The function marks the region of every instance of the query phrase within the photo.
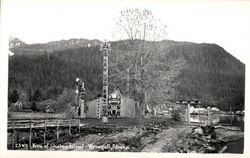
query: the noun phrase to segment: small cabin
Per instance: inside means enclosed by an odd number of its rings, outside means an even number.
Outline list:
[[[55,111],[55,109],[50,105],[48,105],[45,110],[46,113],[54,113]]]

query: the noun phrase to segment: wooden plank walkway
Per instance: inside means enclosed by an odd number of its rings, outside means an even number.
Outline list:
[[[15,144],[18,143],[16,139],[17,139],[18,135],[18,131],[23,131],[27,132],[29,136],[28,140],[28,146],[30,150],[32,146],[32,140],[37,138],[39,138],[34,136],[37,135],[41,135],[38,137],[42,138],[41,142],[45,145],[48,141],[52,141],[48,139],[47,141],[48,137],[53,137],[54,140],[59,140],[61,132],[63,131],[65,135],[65,128],[66,130],[66,134],[72,135],[72,134],[76,133],[80,133],[81,127],[85,125],[80,123],[80,119],[67,119],[63,120],[18,120],[8,121],[8,132],[12,134],[12,146],[13,150],[15,148]]]
[[[78,126],[82,126],[85,124],[81,124],[80,119],[68,119],[66,120],[28,120],[8,121],[8,130],[15,129],[28,129],[32,127],[33,128],[44,128],[46,126],[47,128],[52,127],[57,127],[57,126],[61,127],[65,127],[69,126],[74,127]]]

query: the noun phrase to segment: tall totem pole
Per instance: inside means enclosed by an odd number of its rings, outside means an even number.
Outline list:
[[[102,51],[103,55],[103,100],[102,104],[103,116],[107,116],[108,115],[107,111],[108,101],[108,53],[111,49],[111,48],[110,44],[105,41],[104,44],[101,45],[101,49],[100,50]]]
[[[86,118],[86,113],[85,108],[86,110],[85,103],[86,96],[84,83],[82,80],[83,79],[76,78],[76,102],[78,106],[77,107],[78,116],[81,118]]]

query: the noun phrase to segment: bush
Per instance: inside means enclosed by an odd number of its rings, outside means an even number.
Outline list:
[[[38,112],[39,110],[35,102],[32,102],[31,106],[31,110],[34,112]]]
[[[64,89],[64,90],[61,95],[58,96],[57,101],[54,107],[56,111],[60,113],[61,112],[67,112],[68,110],[68,104],[72,104],[71,105],[75,104],[75,94],[74,90]]]
[[[174,109],[176,110],[173,110],[171,115],[173,120],[177,121],[181,121],[181,117],[180,110]]]
[[[69,103],[67,106],[67,110],[65,110],[66,117],[67,119],[71,119],[78,118],[78,115],[76,111],[72,109],[71,105]]]

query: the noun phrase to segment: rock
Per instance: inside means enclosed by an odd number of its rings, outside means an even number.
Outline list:
[[[211,125],[206,125],[208,126],[201,126],[202,129],[205,136],[211,135],[212,138],[216,138],[215,127]]]
[[[216,139],[216,135],[215,128],[213,125],[206,125],[204,126],[193,128],[191,134],[186,138],[185,143],[186,144],[179,145],[182,147],[178,149],[178,152],[185,153],[183,152],[194,153],[217,153],[221,150],[221,146],[226,142],[219,140],[221,139]]]
[[[207,146],[207,150],[214,151],[215,149],[215,148],[211,146]]]
[[[194,130],[193,134],[203,135],[203,131],[201,127],[199,127],[195,129]]]

